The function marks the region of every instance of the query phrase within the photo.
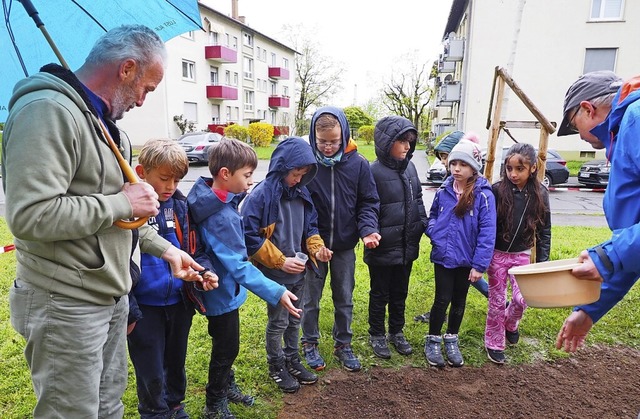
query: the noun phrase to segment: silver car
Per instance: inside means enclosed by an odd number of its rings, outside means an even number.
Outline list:
[[[196,163],[207,163],[210,149],[218,143],[224,138],[221,134],[212,132],[196,132],[194,133],[188,133],[181,136],[177,141],[186,152],[189,162]]]

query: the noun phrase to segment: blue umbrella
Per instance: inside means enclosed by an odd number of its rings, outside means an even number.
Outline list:
[[[53,62],[62,62],[44,37],[50,37],[71,70],[75,70],[81,66],[94,43],[100,36],[110,29],[125,24],[141,24],[154,29],[164,41],[186,32],[200,28],[201,20],[197,0],[1,0],[4,14],[4,25],[0,25],[0,122],[6,121],[8,114],[8,104],[15,83],[21,79],[37,72],[43,65]],[[38,30],[38,17],[44,25],[45,31]]]

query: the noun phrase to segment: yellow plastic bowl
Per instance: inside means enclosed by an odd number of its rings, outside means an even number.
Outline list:
[[[550,308],[567,307],[592,303],[599,299],[601,282],[597,281],[579,279],[571,274],[571,270],[580,265],[577,258],[572,258],[538,263],[511,268],[508,272],[515,276],[522,295],[528,306],[539,308]]]

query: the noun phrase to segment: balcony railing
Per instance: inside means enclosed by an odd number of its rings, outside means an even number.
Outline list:
[[[289,75],[289,70],[285,68],[279,67],[269,67],[268,70],[268,77],[274,79],[279,79],[288,80],[290,76]]]
[[[270,96],[268,99],[268,103],[269,107],[274,108],[282,108],[280,107],[288,108],[289,106],[289,97],[281,96]]]
[[[234,87],[218,85],[210,85],[206,87],[206,94],[208,99],[233,100],[238,100],[238,89]]]
[[[233,49],[220,45],[213,45],[211,46],[205,46],[205,59],[226,63],[237,63],[237,51]]]

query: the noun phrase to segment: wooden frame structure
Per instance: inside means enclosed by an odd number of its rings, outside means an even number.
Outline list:
[[[496,66],[493,81],[493,85],[486,128],[491,130],[487,146],[487,153],[485,167],[484,176],[491,181],[493,173],[493,166],[495,159],[495,150],[500,130],[511,128],[531,128],[540,129],[540,135],[538,149],[538,172],[537,177],[541,182],[544,178],[546,165],[548,142],[548,136],[556,131],[556,123],[549,121],[533,103],[506,71],[505,69]],[[516,95],[533,115],[537,121],[504,121],[500,120],[505,89],[505,85],[508,85]],[[493,105],[493,117],[491,117],[491,109]],[[495,107],[493,104],[495,97]]]

